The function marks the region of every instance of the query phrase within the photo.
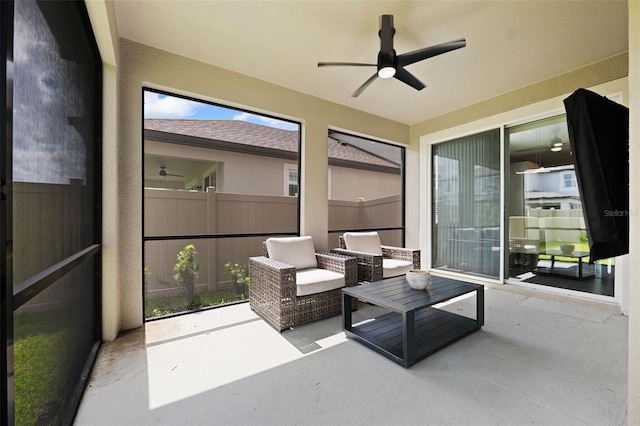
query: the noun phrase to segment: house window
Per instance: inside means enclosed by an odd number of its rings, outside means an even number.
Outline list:
[[[217,188],[217,171],[214,171],[204,178],[204,188],[205,192],[209,187]]]
[[[298,166],[295,164],[285,163],[283,168],[284,172],[283,185],[283,195],[286,196],[297,197],[299,192],[299,177]]]
[[[564,173],[563,176],[563,182],[564,188],[576,188],[577,186],[577,182],[575,172],[570,172],[568,173]]]
[[[298,171],[296,170],[288,170],[288,196],[297,196],[298,194]]]

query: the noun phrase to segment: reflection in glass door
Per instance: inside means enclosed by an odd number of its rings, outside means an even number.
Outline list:
[[[610,259],[590,264],[588,239],[569,141],[566,117],[563,115],[508,128],[505,137],[508,148],[508,159],[507,228],[506,275],[509,279],[609,296],[613,296],[614,260]]]

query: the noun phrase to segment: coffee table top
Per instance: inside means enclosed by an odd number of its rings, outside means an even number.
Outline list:
[[[474,291],[484,286],[478,284],[474,284],[437,276],[431,276],[431,282],[425,290],[415,290],[410,287],[404,276],[400,276],[357,286],[342,288],[343,293],[379,306],[391,309],[397,312],[408,312],[420,308],[428,307]]]
[[[540,252],[540,254],[544,254],[556,256],[562,256],[574,258],[581,258],[586,257],[590,255],[590,252],[586,251],[575,251],[575,250],[569,253],[564,252],[558,249],[548,249],[550,250],[545,250]]]

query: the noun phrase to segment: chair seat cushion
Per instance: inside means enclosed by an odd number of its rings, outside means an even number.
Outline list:
[[[403,275],[409,270],[413,268],[413,262],[408,261],[393,259],[383,258],[383,278],[387,278],[392,277]]]
[[[345,278],[343,274],[323,269],[315,268],[308,268],[310,269],[298,270],[296,273],[296,280],[297,288],[296,292],[297,296],[304,296],[345,287]]]
[[[275,260],[289,264],[298,269],[316,268],[318,266],[312,238],[311,236],[300,236],[302,237],[268,238],[266,241],[267,250],[269,257]]]
[[[343,236],[345,244],[347,250],[357,251],[371,253],[381,255],[382,251],[380,239],[377,232],[346,232]]]

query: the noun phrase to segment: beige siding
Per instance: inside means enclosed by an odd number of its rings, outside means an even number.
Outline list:
[[[273,196],[287,195],[285,165],[296,163],[298,161],[269,157],[178,145],[147,140],[145,144],[145,154],[151,155],[212,162],[210,164],[218,163],[218,192],[241,194],[257,194]],[[363,198],[367,200],[399,194],[402,187],[402,175],[366,170],[332,166],[330,175],[331,187],[331,199],[353,201]],[[182,182],[146,178],[145,187],[159,187],[175,189],[182,189],[191,179],[186,179]],[[204,185],[204,174],[198,177],[198,184]]]
[[[368,200],[400,194],[402,187],[402,180],[401,175],[397,174],[384,173],[357,169],[331,166],[330,171],[331,188],[330,197],[333,200],[338,200],[355,201],[361,198]]]

